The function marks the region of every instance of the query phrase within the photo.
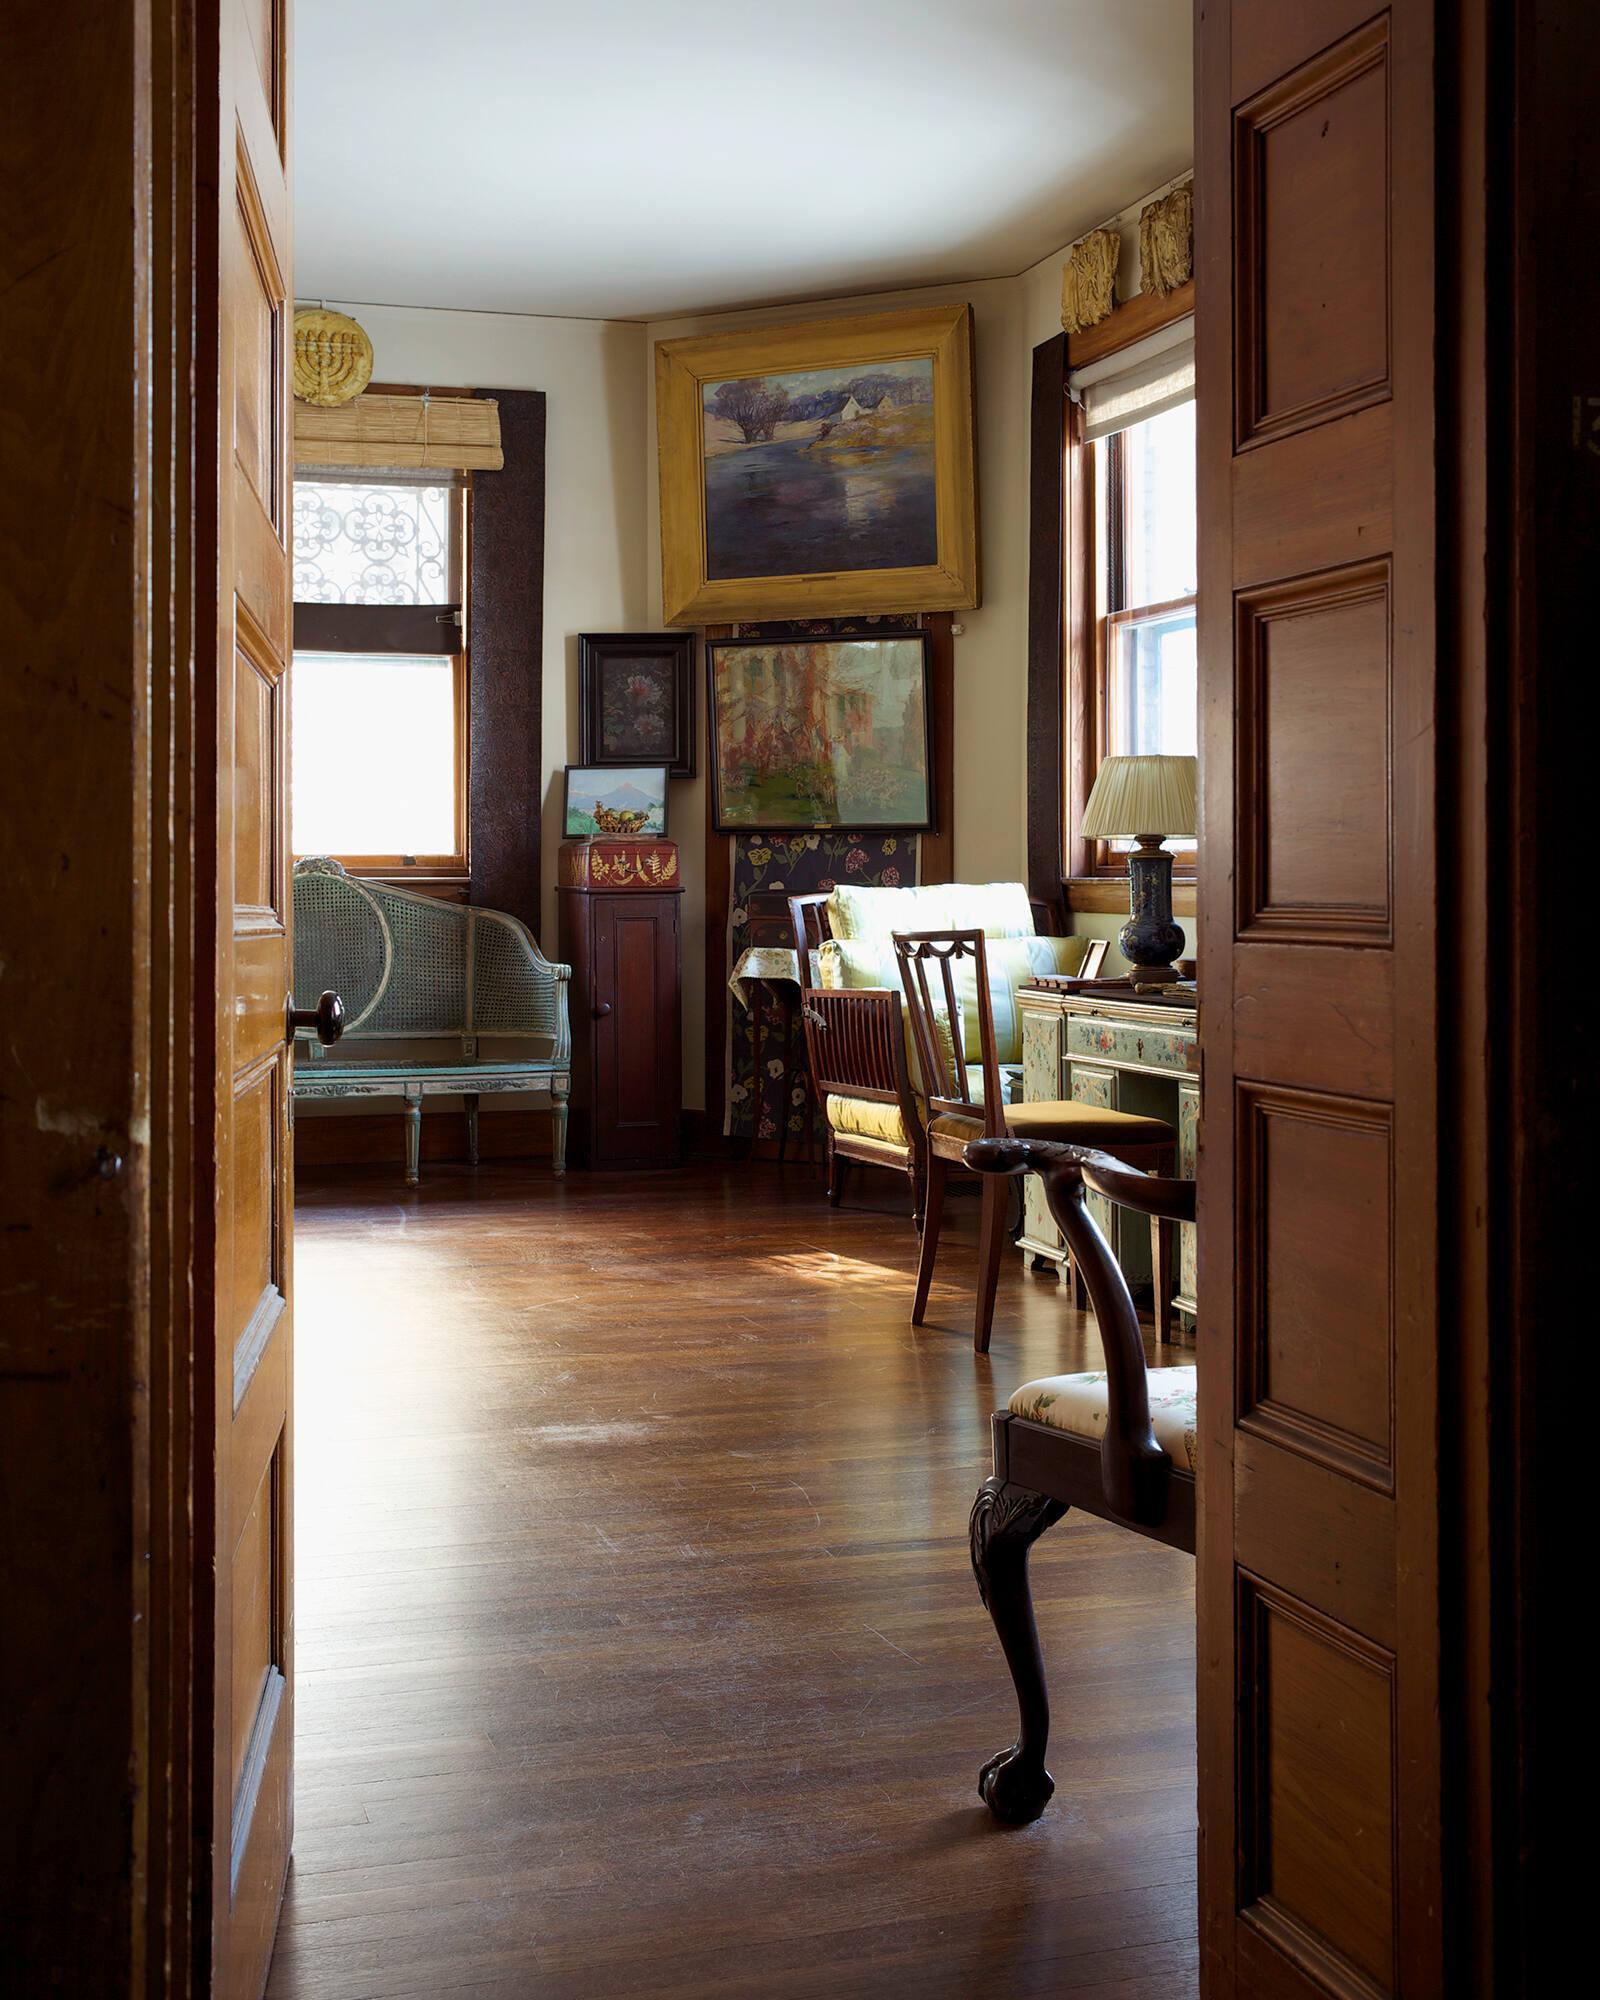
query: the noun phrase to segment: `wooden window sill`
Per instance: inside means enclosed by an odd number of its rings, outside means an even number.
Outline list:
[[[1089,914],[1129,915],[1128,879],[1125,873],[1112,875],[1068,878],[1063,884],[1066,906],[1070,911]],[[1197,888],[1193,879],[1180,879],[1174,881],[1172,895],[1174,915],[1181,918],[1197,918]]]

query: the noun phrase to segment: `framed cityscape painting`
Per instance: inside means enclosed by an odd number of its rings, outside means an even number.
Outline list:
[[[672,778],[693,778],[696,769],[694,715],[694,637],[692,633],[672,632],[657,634],[581,634],[579,640],[579,694],[583,762],[590,766],[621,766],[665,762]]]
[[[971,308],[958,305],[780,326],[657,343],[656,362],[664,616],[669,625],[825,614],[855,615],[973,607],[979,600],[973,425]]]
[[[597,836],[664,836],[666,831],[667,766],[604,767],[566,766],[563,827],[565,838],[591,838]]]
[[[889,635],[842,633],[814,640],[713,640],[707,645],[714,827],[719,831],[922,831],[932,827],[929,638],[919,632]]]

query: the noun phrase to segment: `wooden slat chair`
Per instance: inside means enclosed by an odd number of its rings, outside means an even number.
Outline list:
[[[965,1148],[980,1137],[1024,1136],[1112,1150],[1130,1167],[1169,1171],[1176,1151],[1176,1128],[1163,1120],[1070,1101],[1004,1103],[984,936],[980,930],[893,932],[893,942],[910,1013],[926,1117],[927,1164],[923,1232],[911,1319],[922,1325],[937,1255],[948,1170],[966,1165]],[[1005,1227],[1006,1187],[992,1177],[984,1183],[974,1332],[975,1351],[988,1351]],[[1152,1251],[1156,1325],[1162,1339],[1170,1317],[1171,1255],[1175,1231],[1164,1221],[1152,1220]],[[955,968],[969,959],[973,965],[973,1007],[962,1008]],[[980,1061],[971,1064],[969,1012],[977,1013]],[[938,998],[929,982],[929,966],[938,968]]]
[[[1034,1380],[1020,1387],[993,1419],[993,1474],[978,1491],[970,1519],[970,1553],[978,1588],[1001,1642],[1016,1690],[1020,1726],[1017,1741],[982,1767],[979,1793],[998,1819],[1021,1823],[1039,1816],[1055,1788],[1045,1763],[1050,1711],[1026,1565],[1033,1541],[1074,1507],[1192,1554],[1195,1547],[1196,1368],[1149,1369],[1140,1327],[1121,1267],[1084,1203],[1084,1189],[1171,1223],[1195,1219],[1195,1183],[1143,1175],[1100,1150],[1035,1140],[989,1138],[970,1146],[967,1163],[999,1187],[1006,1175],[1034,1171],[1043,1178],[1049,1206],[1083,1273],[1104,1350],[1104,1370]]]
[[[838,1207],[850,1162],[904,1171],[910,1180],[914,1225],[921,1229],[925,1202],[926,1160],[922,1122],[910,1080],[901,997],[890,989],[825,990],[809,987],[802,992],[802,1009],[812,1081],[826,1119],[829,1202]],[[834,1107],[843,1105],[850,1115],[836,1120]]]

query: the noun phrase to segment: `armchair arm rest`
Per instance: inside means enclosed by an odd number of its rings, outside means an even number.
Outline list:
[[[968,1162],[980,1171],[1013,1173],[1034,1170],[1049,1184],[1058,1177],[1077,1180],[1116,1204],[1165,1219],[1194,1222],[1196,1213],[1196,1183],[1191,1179],[1172,1179],[1146,1175],[1102,1150],[1059,1142],[1016,1138],[995,1138],[974,1142],[965,1149]]]
[[[1194,1220],[1195,1183],[1145,1176],[1102,1151],[1057,1142],[987,1137],[965,1147],[966,1162],[981,1173],[1037,1172],[1043,1181],[1048,1204],[1083,1276],[1101,1336],[1107,1375],[1107,1427],[1101,1442],[1101,1476],[1106,1499],[1112,1510],[1131,1522],[1155,1522],[1165,1517],[1172,1463],[1154,1438],[1150,1423],[1146,1352],[1124,1273],[1082,1199],[1086,1187],[1119,1204],[1164,1218]]]

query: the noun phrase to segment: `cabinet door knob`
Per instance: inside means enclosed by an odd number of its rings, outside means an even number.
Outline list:
[[[598,1019],[610,1015],[613,1005],[609,1002],[599,1002],[592,1006],[592,1017]]]

